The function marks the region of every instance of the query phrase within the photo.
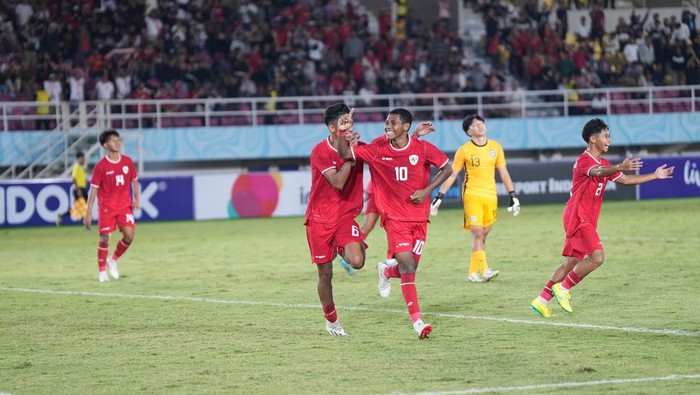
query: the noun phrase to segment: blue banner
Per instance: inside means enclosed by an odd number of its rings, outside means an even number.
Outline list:
[[[73,202],[72,183],[61,180],[34,180],[30,181],[9,181],[0,183],[0,227],[31,226],[54,224],[58,214],[66,213],[69,209]],[[137,221],[191,220],[194,216],[193,191],[193,179],[190,175],[183,177],[149,177],[139,178],[141,192],[140,197],[141,210],[135,211],[134,216]],[[76,223],[67,215],[62,222],[66,223]],[[97,210],[94,206],[93,218],[97,219]]]
[[[639,193],[640,199],[667,198],[690,197],[700,197],[700,157],[674,157],[672,158],[662,158],[644,159],[644,166],[641,172],[643,174],[652,172],[661,165],[675,166],[674,174],[672,179],[660,180],[656,180],[643,184],[639,185]]]

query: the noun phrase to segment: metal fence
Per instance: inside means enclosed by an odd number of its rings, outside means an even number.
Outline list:
[[[342,101],[355,109],[356,122],[383,122],[389,109],[401,107],[409,109],[417,120],[461,119],[468,113],[477,113],[489,118],[563,117],[585,115],[647,114],[684,112],[696,112],[700,110],[700,86],[666,86],[661,87],[592,89],[588,90],[520,91],[508,92],[388,94],[365,96],[307,96],[295,97],[215,98],[184,100],[130,100],[102,102],[58,103],[18,102],[0,102],[0,128],[2,132],[104,127],[123,129],[175,128],[223,126],[297,125],[323,123],[323,111],[328,105]]]

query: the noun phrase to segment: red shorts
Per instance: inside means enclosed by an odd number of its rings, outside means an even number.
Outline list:
[[[135,222],[132,210],[129,206],[119,210],[104,211],[100,210],[98,218],[98,224],[99,234],[109,234],[116,230],[119,227],[135,227]]]
[[[603,250],[602,244],[595,228],[591,225],[584,225],[578,229],[572,234],[566,237],[565,244],[562,253],[563,256],[570,256],[581,259],[597,250]]]
[[[412,252],[414,256],[414,260],[418,263],[424,248],[427,235],[428,222],[406,222],[387,220],[382,222],[387,235],[388,255],[393,257],[395,253],[404,252]]]
[[[360,233],[360,227],[354,219],[347,219],[340,222],[332,223],[319,223],[308,220],[306,223],[306,231],[307,239],[313,263],[320,264],[326,263],[331,261],[335,258],[337,254],[342,254],[345,246],[353,242],[364,243],[363,239]]]

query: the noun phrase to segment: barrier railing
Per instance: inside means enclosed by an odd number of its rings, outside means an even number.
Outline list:
[[[284,125],[322,124],[325,106],[342,101],[356,108],[356,122],[383,122],[389,109],[403,107],[412,111],[415,119],[462,119],[466,114],[475,112],[490,118],[513,118],[554,117],[583,115],[648,114],[678,112],[696,112],[700,110],[700,86],[691,86],[676,86],[574,90],[454,93],[387,94],[368,96],[308,96],[296,97],[216,98],[181,100],[132,100],[80,103],[88,111],[106,104],[104,113],[97,119],[90,117],[75,119],[73,127],[110,126],[119,129],[175,128],[186,127]],[[0,102],[1,132],[47,130],[62,126],[60,120],[61,104],[29,102]]]

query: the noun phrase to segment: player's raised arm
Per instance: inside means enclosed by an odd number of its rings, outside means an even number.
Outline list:
[[[436,131],[436,130],[431,121],[424,121],[419,124],[417,128],[413,131],[412,137],[419,138],[427,135],[431,133]]]
[[[354,159],[350,149],[350,145],[355,139],[355,144],[359,139],[359,134],[353,132],[354,121],[352,117],[355,109],[351,109],[349,114],[341,116],[338,122],[338,138],[336,141],[336,147],[339,157],[345,159]]]

